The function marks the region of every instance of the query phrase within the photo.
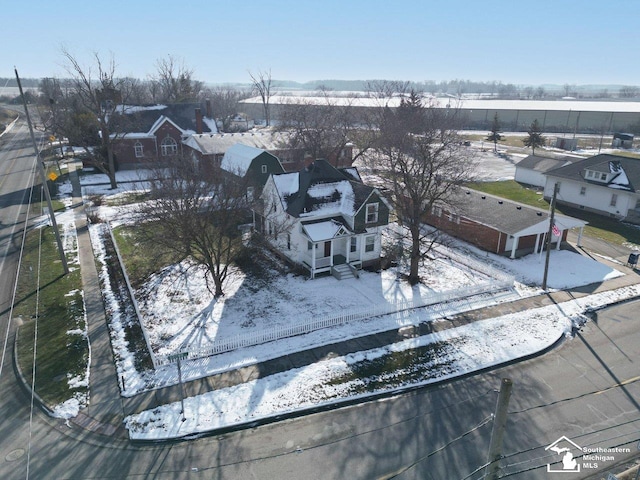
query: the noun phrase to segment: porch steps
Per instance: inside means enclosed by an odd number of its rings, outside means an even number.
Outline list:
[[[334,265],[331,270],[332,275],[339,280],[343,280],[351,278],[355,278],[352,268],[347,264],[342,264],[338,265]]]

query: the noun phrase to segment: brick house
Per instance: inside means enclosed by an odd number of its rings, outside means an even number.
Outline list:
[[[164,157],[186,153],[182,141],[191,134],[204,133],[217,133],[217,128],[211,112],[211,104],[207,100],[204,115],[200,104],[185,104],[119,107],[116,116],[113,120],[112,135],[116,160],[119,168],[128,169],[143,167],[160,163]]]
[[[477,246],[486,251],[515,258],[543,250],[549,229],[550,215],[547,211],[469,189],[461,188],[455,190],[445,204],[436,204],[424,217],[425,222],[453,236]],[[568,229],[579,228],[578,246],[580,245],[583,228],[587,222],[556,213],[554,223],[557,229],[552,235],[551,242],[559,250],[562,242],[566,240]]]

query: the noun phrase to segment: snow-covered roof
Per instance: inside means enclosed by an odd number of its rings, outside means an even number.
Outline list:
[[[266,151],[257,148],[241,144],[236,144],[229,148],[225,153],[221,163],[221,168],[224,170],[235,174],[241,176],[245,175],[253,160]]]
[[[284,210],[288,210],[288,204],[287,199],[299,190],[299,173],[297,172],[290,173],[276,174],[271,177],[274,181],[275,187],[281,200]]]
[[[631,190],[631,184],[627,175],[622,165],[618,162],[609,162],[610,172],[617,175],[611,180],[609,186],[612,188],[618,188],[627,190]]]
[[[341,231],[345,233],[348,231],[342,222],[335,219],[330,219],[325,221],[312,223],[303,223],[302,226],[304,231],[311,241],[318,242],[329,240],[336,237]]]
[[[306,211],[301,213],[300,216],[327,215],[341,214],[342,215],[352,216],[356,213],[354,207],[355,195],[351,183],[346,180],[342,181],[329,183],[319,183],[310,186],[307,191],[307,195],[312,199],[311,208]]]
[[[285,148],[288,136],[284,133],[269,132],[218,133],[194,134],[183,141],[184,144],[200,152],[205,155],[223,154],[232,146],[239,143],[257,148],[267,151],[276,151]]]

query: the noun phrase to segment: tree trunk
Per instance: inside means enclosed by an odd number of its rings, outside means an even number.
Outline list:
[[[218,298],[224,296],[224,293],[222,287],[222,283],[221,279],[217,276],[213,275],[214,284],[215,286],[215,290],[214,297]]]
[[[111,189],[116,189],[117,185],[114,159],[112,150],[110,146],[107,146],[108,156],[109,180],[110,178]]]
[[[410,229],[412,238],[412,247],[410,257],[410,271],[408,280],[411,285],[415,285],[419,283],[420,279],[419,273],[420,255],[420,235],[419,228],[415,227]]]

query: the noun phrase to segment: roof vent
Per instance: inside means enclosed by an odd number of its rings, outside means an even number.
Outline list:
[[[482,199],[486,199],[486,196],[484,195],[481,196]]]
[[[536,212],[537,214],[537,216],[542,216],[542,212]]]
[[[517,210],[521,210],[523,208],[520,206],[516,206]]]
[[[499,199],[498,204],[502,205],[504,203],[502,202],[504,201],[500,200]]]
[[[472,193],[470,191],[466,191],[466,194],[469,195]]]

